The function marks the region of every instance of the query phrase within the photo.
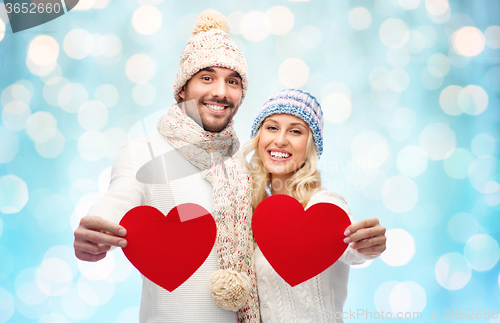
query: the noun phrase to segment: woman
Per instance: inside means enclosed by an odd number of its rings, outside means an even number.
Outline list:
[[[321,107],[312,95],[304,91],[293,89],[279,92],[271,97],[264,105],[252,126],[252,140],[246,144],[243,153],[245,157],[253,151],[253,155],[247,165],[252,173],[253,203],[254,208],[266,197],[277,194],[286,194],[295,198],[306,208],[316,203],[324,202],[336,204],[351,217],[351,211],[340,194],[322,189],[320,175],[317,169],[317,163],[323,149],[323,123]],[[362,263],[366,260],[375,258],[385,250],[385,228],[378,223],[378,219],[374,218],[352,224],[346,229],[344,242],[349,244],[345,252],[334,264],[317,276],[293,287],[286,283],[273,269],[258,248],[255,252],[257,282],[262,322],[343,322],[343,307],[347,294],[347,285],[350,265]]]

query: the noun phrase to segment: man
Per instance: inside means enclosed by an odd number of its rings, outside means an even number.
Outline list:
[[[236,160],[231,158],[238,149],[239,143],[232,125],[232,120],[243,100],[248,86],[247,67],[243,56],[229,36],[229,26],[227,20],[219,13],[213,10],[207,10],[199,16],[193,29],[193,34],[181,56],[181,62],[174,90],[176,101],[182,104],[170,107],[168,114],[162,117],[158,124],[158,134],[129,142],[123,147],[114,163],[111,182],[109,190],[89,211],[75,231],[75,254],[80,260],[97,261],[104,258],[111,246],[127,247],[126,229],[117,224],[127,211],[137,206],[144,205],[154,206],[166,215],[174,207],[183,203],[197,203],[209,211],[215,218],[217,225],[216,244],[203,265],[186,281],[173,292],[165,290],[144,277],[140,311],[140,322],[259,322],[258,304],[253,263],[253,245],[251,235],[251,219],[250,192],[247,173]],[[166,176],[164,183],[141,181],[141,170],[151,162],[151,155],[165,156],[177,153],[175,167],[169,166],[162,172],[154,168],[152,173]],[[191,175],[175,179],[178,172]],[[233,286],[227,286],[229,280]]]

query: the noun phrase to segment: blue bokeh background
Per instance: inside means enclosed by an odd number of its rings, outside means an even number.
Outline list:
[[[197,1],[141,0],[137,1],[81,0],[77,7],[58,19],[22,32],[12,33],[4,7],[0,2],[0,100],[2,111],[0,127],[0,322],[137,322],[141,277],[118,249],[96,264],[77,262],[73,252],[73,231],[90,206],[107,190],[112,162],[122,144],[134,136],[128,130],[142,119],[174,103],[172,92],[179,61],[197,14],[212,7],[227,16],[232,26],[231,36],[243,52],[249,66],[250,84],[247,96],[234,121],[241,142],[249,140],[251,123],[265,100],[280,88],[297,87],[312,92],[321,103],[325,114],[325,149],[320,164],[325,189],[338,191],[347,199],[356,220],[377,216],[387,229],[388,247],[381,258],[351,270],[349,294],[345,310],[360,313],[346,321],[372,322],[367,313],[422,313],[422,321],[454,321],[452,310],[465,310],[467,317],[486,322],[500,322],[490,316],[500,309],[500,233],[500,177],[499,172],[500,110],[500,0],[489,0],[249,1]]]

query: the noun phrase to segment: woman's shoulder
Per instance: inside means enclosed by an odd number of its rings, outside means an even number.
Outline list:
[[[331,203],[336,205],[344,210],[348,215],[350,217],[353,215],[345,199],[339,193],[332,191],[324,190],[320,190],[314,194],[307,205],[306,209],[317,203]]]
[[[342,196],[342,195],[336,192],[322,189],[323,190],[319,190],[313,194],[307,206],[308,207],[318,203],[330,203],[335,204],[341,207],[347,206],[347,202],[346,201]]]

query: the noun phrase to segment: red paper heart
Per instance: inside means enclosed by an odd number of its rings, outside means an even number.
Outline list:
[[[173,208],[166,217],[158,209],[148,206],[141,206],[134,208],[125,214],[120,223],[127,231],[126,238],[129,244],[122,250],[129,260],[143,275],[158,285],[172,292],[190,277],[205,261],[212,249],[216,238],[216,225],[210,213],[198,204],[186,203]]]
[[[297,285],[319,274],[332,265],[346,250],[347,244],[343,242],[345,229],[351,224],[349,217],[339,206],[329,203],[316,203],[305,211],[301,204],[294,198],[286,195],[274,195],[263,200],[257,207],[254,213],[252,226],[255,239],[262,253],[278,274],[291,286]]]

